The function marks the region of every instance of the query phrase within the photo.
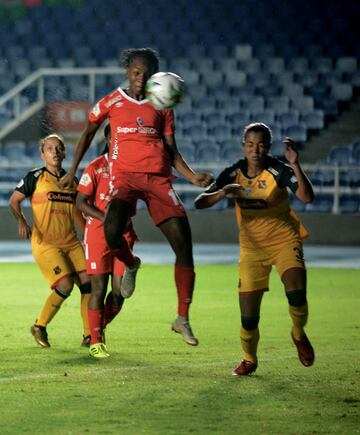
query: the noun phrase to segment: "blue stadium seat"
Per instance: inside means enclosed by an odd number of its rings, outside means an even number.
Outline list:
[[[268,125],[272,125],[275,121],[275,113],[274,111],[269,109],[269,110],[262,111],[258,112],[255,112],[251,114],[251,122],[260,122],[264,123]]]
[[[222,84],[224,80],[224,75],[222,71],[215,70],[211,71],[203,71],[201,75],[201,82],[208,86],[217,86]]]
[[[285,147],[284,146],[283,142],[280,140],[273,140],[272,145],[270,150],[270,154],[277,157],[281,157],[284,156]]]
[[[312,203],[306,204],[305,208],[306,212],[319,213],[330,213],[332,212],[333,204],[333,199],[332,195],[322,194],[318,194],[315,198],[315,199]]]
[[[353,151],[351,146],[343,145],[336,145],[338,146],[334,146],[330,149],[328,157],[328,161],[331,163],[342,165],[347,165],[352,163],[353,161]]]
[[[348,56],[349,57],[341,57],[337,59],[335,63],[335,67],[336,71],[338,71],[342,73],[353,73],[357,71],[357,61],[356,57],[352,57]]]
[[[197,143],[195,148],[196,150],[196,161],[200,163],[202,162],[206,163],[211,162],[216,162],[220,161],[220,147],[217,142],[212,139],[207,139],[209,140],[204,140]]]
[[[225,83],[229,85],[229,86],[238,87],[245,86],[246,84],[246,75],[247,74],[242,71],[236,70],[237,71],[231,70],[227,70],[229,71],[225,71]]]
[[[297,110],[301,113],[306,113],[314,110],[314,106],[315,106],[314,102],[314,98],[311,96],[299,96],[295,97],[291,97],[291,109],[293,110]]]
[[[227,114],[227,118],[229,122],[230,122],[234,130],[239,130],[240,128],[240,132],[250,121],[250,111],[248,110],[243,110],[237,113],[233,113]]]
[[[295,142],[299,142],[301,143],[306,142],[307,138],[307,132],[306,125],[302,123],[298,123],[300,124],[290,126],[284,130],[285,136],[288,137],[292,138]]]
[[[179,117],[180,122],[181,120],[182,127],[186,129],[193,125],[197,125],[201,123],[202,123],[202,114],[198,111],[190,111],[192,112],[188,112],[181,114]]]
[[[341,195],[339,201],[339,209],[340,213],[357,213],[359,210],[360,203],[360,199],[359,195],[352,194],[354,195]]]
[[[232,138],[232,128],[230,124],[221,124],[219,123],[209,129],[208,130],[208,136],[213,138],[214,140],[218,142],[222,142],[224,141]]]
[[[261,62],[259,59],[255,58],[250,58],[245,60],[239,61],[238,66],[238,70],[240,70],[246,73],[247,75],[256,73],[260,71],[261,69]]]
[[[303,122],[306,126],[308,130],[319,130],[323,129],[325,125],[325,121],[324,112],[323,110],[318,109],[311,112],[306,113],[301,115],[301,122]]]
[[[291,71],[300,75],[307,73],[310,67],[309,64],[309,59],[305,57],[295,57],[288,60],[288,67]]]
[[[215,58],[211,58],[207,57],[205,58],[201,57],[201,58],[192,59],[193,69],[205,75],[208,73],[212,73],[216,71],[215,68]]]
[[[267,100],[267,106],[266,104],[267,109],[273,110],[275,112],[281,113],[289,111],[290,105],[290,98],[287,96],[282,95],[284,96],[276,96],[268,97]]]
[[[287,111],[289,112],[284,112],[277,115],[277,121],[281,124],[283,129],[286,129],[290,127],[299,123],[300,116],[298,111]]]
[[[209,127],[213,126],[215,124],[222,124],[227,123],[227,115],[224,111],[218,110],[217,111],[206,113],[203,117],[204,120],[208,126]]]
[[[187,94],[195,101],[196,101],[202,98],[206,97],[207,93],[207,89],[206,85],[196,84],[198,85],[191,85],[187,86]]]
[[[200,113],[204,114],[212,112],[216,110],[217,109],[216,104],[216,100],[209,96],[208,97],[204,97],[195,101],[195,109],[200,111]]]
[[[184,136],[188,137],[190,139],[194,142],[198,142],[200,141],[208,138],[207,127],[205,123],[201,123],[197,124],[193,124],[188,128],[184,129]]]
[[[263,60],[262,69],[264,71],[266,71],[273,74],[276,74],[283,71],[285,68],[285,62],[283,58],[278,57],[274,57],[272,58],[267,58]]]
[[[351,85],[343,83],[333,83],[331,87],[331,96],[332,96],[337,100],[343,102],[351,100],[351,99],[353,95],[353,90]]]
[[[218,108],[226,114],[235,113],[239,112],[241,108],[241,105],[240,98],[233,96],[231,97],[226,98],[228,99],[223,99],[219,101],[218,102]]]

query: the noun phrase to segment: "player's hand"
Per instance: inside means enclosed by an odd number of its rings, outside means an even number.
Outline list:
[[[76,177],[70,173],[68,173],[64,175],[58,182],[59,187],[63,189],[68,188],[70,188],[73,184],[74,178]]]
[[[292,139],[287,137],[283,141],[283,142],[285,146],[285,157],[290,164],[294,164],[298,162],[299,154],[297,149],[297,145]]]
[[[191,181],[192,181],[193,184],[198,186],[200,187],[204,187],[204,188],[208,186],[213,182],[214,178],[212,174],[204,172],[205,173],[196,173]]]
[[[26,221],[22,219],[22,220],[19,221],[18,233],[20,238],[26,240],[31,238],[32,232],[32,231],[30,227]]]
[[[243,187],[239,184],[229,184],[225,186],[224,186],[222,190],[225,192],[225,197],[229,199],[234,199],[239,198],[240,194],[243,189]]]

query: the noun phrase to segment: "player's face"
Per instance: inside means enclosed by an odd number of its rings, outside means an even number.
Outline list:
[[[41,153],[41,157],[44,162],[46,166],[55,167],[61,167],[62,162],[65,157],[65,149],[61,142],[55,137],[51,137],[46,140],[43,147],[43,151]]]
[[[138,95],[142,96],[145,92],[145,86],[147,81],[153,73],[153,71],[149,63],[145,58],[141,57],[135,57],[131,62],[130,66],[127,69],[127,75],[129,82],[129,87],[131,94],[138,96]]]
[[[244,148],[244,153],[249,165],[252,166],[261,167],[263,164],[268,153],[270,147],[268,143],[264,142],[263,133],[250,131],[246,134],[243,150]]]

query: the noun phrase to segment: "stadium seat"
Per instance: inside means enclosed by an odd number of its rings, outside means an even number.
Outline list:
[[[248,44],[236,44],[234,48],[233,54],[236,59],[239,60],[246,60],[251,58],[252,56],[252,46]]]
[[[240,99],[239,97],[231,96],[230,96],[226,99],[221,99],[218,103],[218,109],[222,111],[223,111],[224,114],[235,113],[239,112],[241,108],[241,104]]]
[[[217,111],[211,112],[208,113],[203,116],[203,118],[209,128],[215,124],[223,124],[227,123],[227,115],[224,111],[218,110]]]
[[[242,130],[246,124],[247,125],[250,121],[250,111],[248,110],[243,110],[239,112],[227,114],[227,118],[228,120],[231,124],[233,128],[234,129],[238,129]]]
[[[207,139],[209,140],[204,140],[197,143],[195,148],[196,150],[196,161],[199,163],[203,163],[216,162],[220,161],[220,148],[218,143],[211,139]]]
[[[301,75],[308,72],[309,68],[309,59],[305,57],[295,57],[290,59],[289,58],[288,66],[287,64],[288,69],[297,74]]]
[[[298,111],[290,111],[282,113],[281,113],[277,115],[277,120],[281,125],[283,129],[287,129],[287,128],[292,126],[298,124],[300,116]]]
[[[275,121],[275,112],[272,110],[264,110],[266,111],[255,112],[251,114],[251,122],[261,122],[266,124],[267,125],[272,125]]]
[[[273,96],[267,98],[267,103],[266,105],[267,109],[273,110],[274,112],[281,113],[289,111],[290,105],[290,98],[287,96]]]
[[[246,75],[247,74],[242,71],[236,70],[238,71],[231,70],[227,70],[229,71],[225,71],[225,83],[230,86],[237,87],[245,86],[246,84]]]
[[[340,213],[357,213],[359,210],[360,203],[360,199],[359,195],[351,194],[353,195],[341,195],[339,201],[339,209]]]
[[[311,203],[306,204],[305,208],[306,212],[317,213],[330,213],[332,212],[333,204],[333,199],[332,195],[322,194],[318,194],[315,198],[313,202]]]
[[[323,129],[325,125],[325,121],[324,114],[323,110],[318,109],[301,115],[301,122],[303,122],[306,126],[308,130],[318,130]]]
[[[188,112],[181,114],[183,115],[179,115],[179,120],[181,123],[183,128],[187,129],[193,125],[196,125],[202,123],[202,114],[198,111],[190,111],[192,112]]]
[[[272,74],[276,74],[283,71],[285,68],[285,62],[283,58],[277,57],[273,57],[271,58],[267,58],[263,60],[262,69],[264,71],[268,72]]]
[[[341,73],[353,73],[357,71],[357,61],[356,57],[341,57],[336,60],[335,65],[335,69]]]
[[[207,129],[207,127],[205,123],[200,123],[198,124],[194,124],[192,125],[188,128],[184,129],[184,136],[188,137],[190,139],[194,142],[198,142],[200,141],[208,138]]]
[[[238,70],[240,70],[246,73],[247,75],[256,73],[260,71],[261,69],[261,62],[259,59],[255,58],[250,58],[245,60],[239,61],[238,66]]]
[[[338,145],[332,147],[329,152],[328,159],[329,162],[335,164],[343,165],[347,165],[353,163],[353,151],[351,146],[343,145]]]
[[[224,80],[224,76],[222,72],[222,71],[213,70],[215,71],[208,70],[210,71],[203,71],[201,75],[201,82],[205,84],[207,86],[215,86],[220,85],[222,84]]]
[[[224,141],[232,138],[232,128],[230,124],[217,124],[209,129],[208,130],[208,136],[213,138],[214,140],[218,142],[222,142]]]
[[[331,87],[331,96],[335,98],[337,100],[343,102],[351,100],[351,99],[353,95],[353,90],[351,85],[343,83],[333,83]]]
[[[282,141],[280,140],[273,140],[272,145],[270,149],[270,154],[277,157],[281,157],[284,156],[285,147]]]
[[[290,126],[284,130],[285,136],[288,137],[292,138],[295,142],[299,142],[301,143],[306,142],[307,138],[307,132],[306,125],[302,123],[298,123],[300,124]]]

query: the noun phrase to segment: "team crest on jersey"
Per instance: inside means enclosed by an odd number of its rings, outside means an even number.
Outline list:
[[[91,179],[90,175],[85,173],[86,174],[83,174],[80,180],[79,184],[84,186],[87,187],[90,183],[91,185]]]
[[[53,270],[56,275],[60,274],[62,270],[61,270],[60,266],[56,266]]]
[[[96,103],[96,104],[93,108],[91,112],[93,115],[97,117],[98,115],[99,117],[100,112],[100,108],[99,103]]]
[[[138,126],[143,126],[144,122],[143,122],[142,118],[138,117],[137,116],[136,122]]]
[[[258,188],[261,189],[265,189],[267,187],[266,184],[266,180],[258,180]]]

